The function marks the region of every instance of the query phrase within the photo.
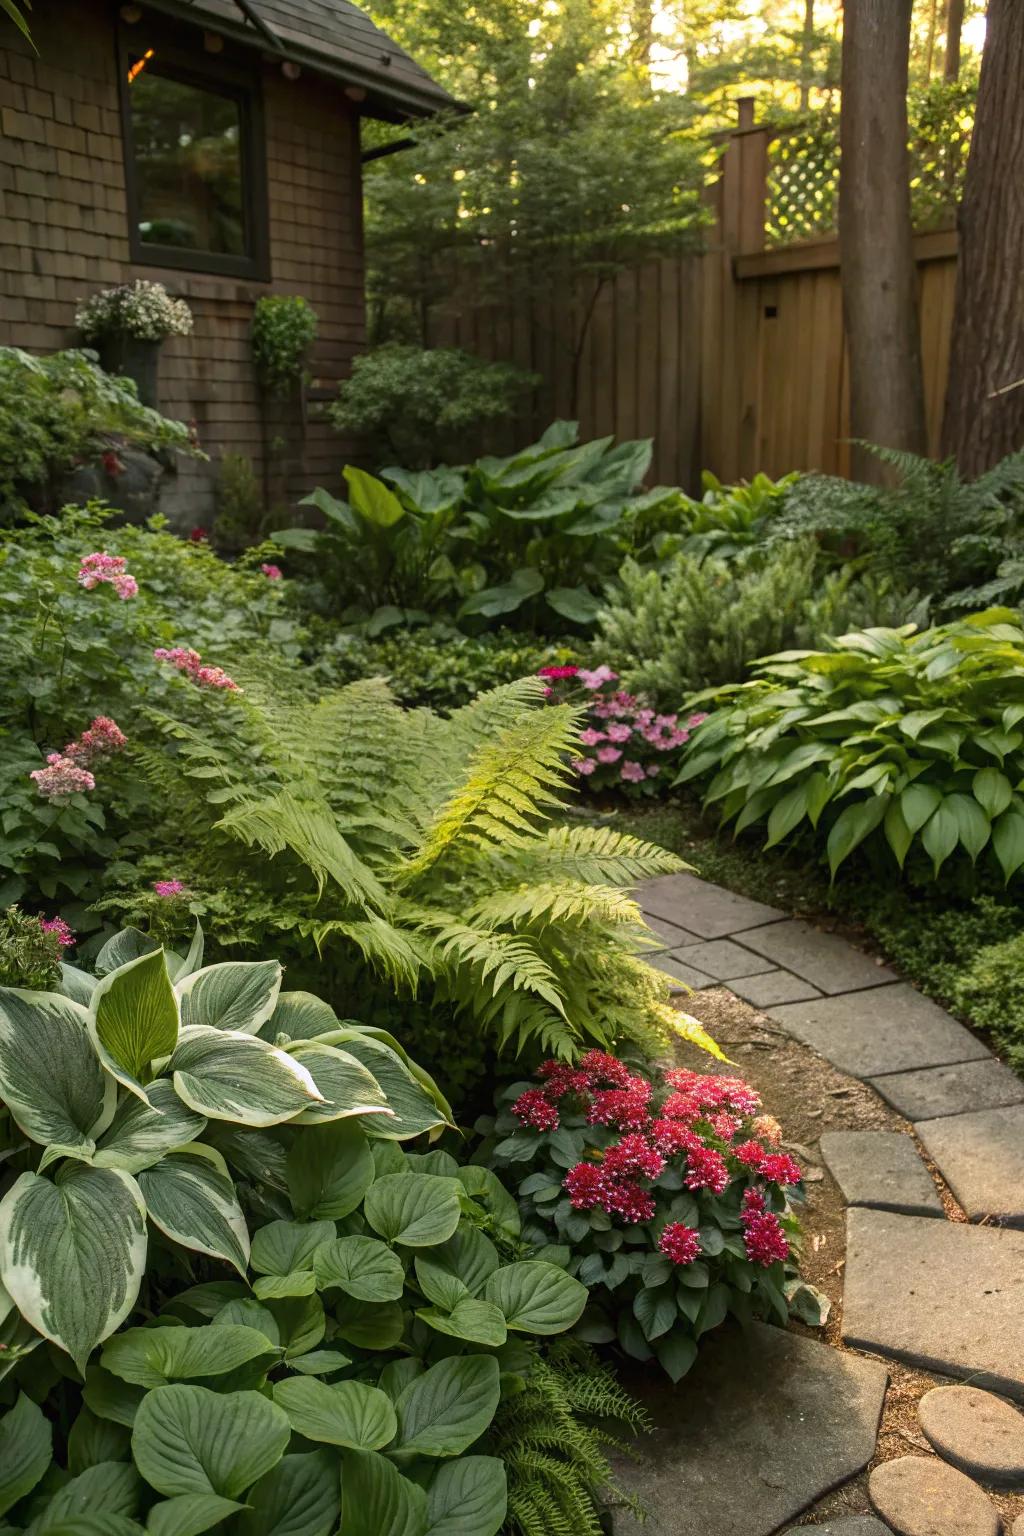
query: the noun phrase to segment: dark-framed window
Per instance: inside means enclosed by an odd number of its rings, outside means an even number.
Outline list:
[[[268,210],[264,126],[258,66],[251,67],[243,60],[205,52],[202,32],[168,34],[163,28],[142,22],[119,30],[119,61],[130,244],[133,263],[269,280]]]

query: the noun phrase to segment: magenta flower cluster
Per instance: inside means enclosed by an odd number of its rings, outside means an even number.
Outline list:
[[[122,601],[134,598],[138,592],[137,580],[126,571],[127,560],[123,557],[110,556],[106,551],[96,551],[81,558],[77,581],[88,591],[102,584],[110,584]]]
[[[52,935],[61,949],[73,946],[77,940],[73,931],[64,919],[59,916],[51,919],[39,919],[39,926],[43,933]]]
[[[201,654],[192,649],[177,647],[172,649],[158,648],[153,651],[154,659],[166,662],[188,676],[200,686],[214,689],[241,692],[238,684],[220,667],[203,665]]]
[[[521,1124],[540,1133],[558,1130],[563,1114],[583,1115],[589,1125],[607,1127],[622,1134],[602,1151],[599,1147],[567,1172],[562,1183],[572,1206],[579,1211],[601,1210],[624,1225],[656,1224],[658,1179],[670,1166],[680,1171],[685,1189],[721,1196],[741,1186],[740,1221],[745,1251],[750,1262],[766,1267],[789,1256],[789,1244],[778,1215],[769,1207],[768,1192],[798,1183],[802,1173],[794,1158],[776,1149],[782,1131],[773,1117],[758,1114],[762,1104],[757,1093],[741,1079],[672,1068],[663,1072],[657,1085],[612,1055],[591,1050],[574,1066],[552,1061],[539,1068],[540,1085],[524,1091],[510,1107]],[[657,1248],[677,1265],[693,1263],[701,1252],[699,1233],[680,1222],[668,1222],[657,1234]]]
[[[183,882],[177,879],[154,881],[151,887],[159,897],[166,899],[176,899],[188,895],[187,888]]]
[[[101,716],[95,718],[81,736],[67,745],[62,753],[54,752],[47,756],[46,767],[31,772],[29,776],[36,784],[39,794],[52,803],[60,803],[73,794],[90,792],[95,789],[96,781],[90,768],[97,760],[123,751],[127,744],[127,738],[110,717]]]
[[[263,563],[260,567],[262,574],[266,577],[268,581],[274,582],[279,581],[283,578],[283,573],[278,565],[271,563]]]

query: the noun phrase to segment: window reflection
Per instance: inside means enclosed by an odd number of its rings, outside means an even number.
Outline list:
[[[130,84],[139,237],[143,243],[208,253],[246,256],[247,244],[244,214],[240,105],[236,98],[159,73],[158,64],[148,62]]]

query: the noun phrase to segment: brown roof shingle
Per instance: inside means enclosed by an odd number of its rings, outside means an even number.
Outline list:
[[[436,81],[350,0],[244,0],[148,0],[156,8],[186,19],[215,21],[220,29],[265,50],[269,45],[267,36],[244,15],[247,9],[274,35],[284,56],[367,90],[367,110],[395,120],[459,108],[459,104]]]

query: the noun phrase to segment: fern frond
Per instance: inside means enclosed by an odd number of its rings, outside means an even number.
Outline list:
[[[689,866],[676,855],[652,843],[610,827],[562,824],[550,827],[526,849],[515,855],[516,868],[526,878],[567,878],[590,884],[631,887],[643,880],[688,870]]]
[[[564,1016],[564,1001],[553,974],[528,940],[455,921],[448,913],[423,910],[415,914],[417,928],[433,937],[435,953],[445,968],[455,970],[465,967],[473,972],[476,984],[496,998],[504,988],[533,993]]]
[[[363,920],[333,920],[315,925],[313,935],[319,953],[335,937],[347,939],[354,943],[375,973],[388,981],[397,989],[403,989],[415,996],[424,973],[431,974],[431,946],[421,941],[418,935],[396,927],[384,918],[370,912]]]
[[[678,1038],[700,1048],[718,1060],[727,1063],[731,1061],[697,1019],[666,1004],[654,1004],[654,1012],[665,1028]]]
[[[216,826],[231,833],[250,847],[258,847],[273,857],[289,849],[306,866],[315,879],[321,896],[329,878],[335,882],[350,902],[381,907],[385,902],[385,892],[375,875],[356,855],[340,832],[334,819],[324,806],[300,804],[287,790],[265,799],[246,801],[222,817]]]
[[[588,884],[564,879],[534,884],[524,883],[510,889],[495,891],[473,904],[468,915],[486,926],[570,923],[577,924],[599,922],[640,926],[644,922],[638,904],[621,890],[613,886]]]
[[[396,871],[398,884],[411,886],[453,851],[516,847],[535,834],[536,821],[542,812],[559,804],[572,775],[566,763],[576,735],[576,712],[558,705],[526,716],[501,732],[495,740],[477,748],[470,759],[461,782],[439,807],[417,854]]]
[[[478,748],[519,723],[525,713],[538,706],[545,706],[546,686],[540,677],[529,677],[493,688],[475,698],[471,703],[452,712],[448,719],[448,735],[464,756],[470,755]]]

